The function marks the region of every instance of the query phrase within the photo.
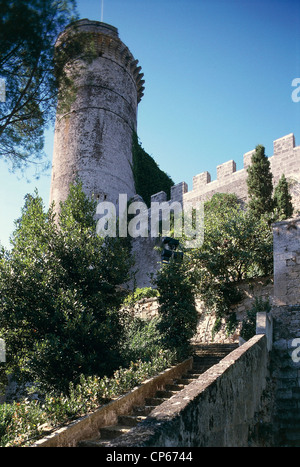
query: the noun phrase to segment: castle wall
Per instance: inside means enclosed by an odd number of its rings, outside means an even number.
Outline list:
[[[188,192],[188,187],[186,183],[182,182],[173,187],[172,194],[172,199],[181,200],[185,203],[191,203],[194,205],[199,201],[205,201],[209,199],[216,193],[235,193],[241,201],[247,202],[248,198],[247,181],[247,168],[251,163],[251,157],[255,150],[251,150],[243,155],[244,167],[240,170],[236,171],[236,164],[233,159],[217,166],[217,180],[211,180],[211,176],[209,172],[204,172],[194,176],[192,190]],[[273,176],[273,182],[275,186],[283,173],[290,183],[290,190],[293,200],[293,204],[296,211],[300,209],[300,190],[299,186],[300,180],[300,146],[296,147],[293,133],[273,141],[273,154],[269,159]]]
[[[217,166],[217,180],[211,180],[211,175],[207,171],[194,176],[192,190],[188,191],[188,186],[186,182],[180,182],[171,188],[171,197],[169,204],[173,202],[180,202],[183,208],[188,205],[196,206],[197,202],[204,202],[208,200],[216,193],[235,193],[240,200],[244,202],[248,202],[247,175],[247,168],[251,163],[251,158],[255,150],[251,150],[243,155],[244,166],[243,169],[237,171],[235,161],[231,160]],[[295,141],[294,134],[292,133],[273,141],[273,155],[269,158],[271,170],[273,177],[273,184],[275,187],[283,173],[287,178],[294,208],[294,216],[300,209],[300,146],[295,146]],[[154,275],[160,264],[158,254],[149,254],[147,262],[143,254],[143,267],[139,267],[140,260],[138,258],[140,249],[136,248],[138,279],[137,286],[142,287],[151,285],[147,275],[147,271]],[[166,201],[166,195],[163,191],[151,196],[151,201]],[[151,238],[143,241],[147,246],[144,251],[151,249],[153,244]],[[149,219],[151,215],[151,211],[149,211]]]

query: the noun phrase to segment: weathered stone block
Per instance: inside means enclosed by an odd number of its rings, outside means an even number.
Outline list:
[[[198,190],[202,188],[204,186],[211,182],[211,176],[209,172],[204,172],[202,173],[197,175],[193,177],[193,190]]]
[[[219,181],[226,177],[227,177],[231,175],[235,172],[236,172],[236,165],[235,161],[231,160],[229,161],[217,166],[217,178]]]

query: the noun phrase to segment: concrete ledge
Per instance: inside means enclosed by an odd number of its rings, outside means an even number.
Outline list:
[[[109,446],[118,447],[225,447],[231,446],[239,447],[248,446],[249,428],[253,422],[255,413],[260,410],[262,393],[266,385],[269,354],[265,335],[257,335],[232,352],[218,363],[209,369],[181,391],[152,411],[149,417],[131,430],[119,441],[111,442]]]
[[[30,447],[76,447],[79,441],[95,438],[99,435],[99,428],[116,423],[118,416],[127,414],[134,406],[143,405],[145,398],[154,396],[157,390],[163,389],[166,384],[179,377],[193,367],[193,359],[192,357],[177,365],[165,370],[154,377],[145,381],[128,393],[119,397],[111,402],[101,407],[96,411],[77,420],[62,428],[57,430],[34,444]]]

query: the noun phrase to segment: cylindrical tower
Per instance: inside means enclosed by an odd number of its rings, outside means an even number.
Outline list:
[[[137,106],[143,95],[144,82],[140,67],[126,46],[120,41],[117,28],[104,23],[85,19],[75,22],[75,28],[70,26],[58,37],[56,46],[60,47],[65,35],[74,35],[81,38],[87,37],[92,53],[92,60],[79,54],[65,66],[74,77],[76,96],[67,112],[61,113],[57,112],[55,130],[50,202],[55,201],[56,206],[67,197],[70,184],[78,177],[82,182],[85,193],[100,201],[106,200],[117,204],[120,193],[127,194],[130,199],[135,193],[132,169],[132,132],[137,128]]]

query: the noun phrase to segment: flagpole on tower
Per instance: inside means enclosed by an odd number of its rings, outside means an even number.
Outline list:
[[[103,18],[104,4],[104,0],[101,0],[101,22],[103,22]]]

